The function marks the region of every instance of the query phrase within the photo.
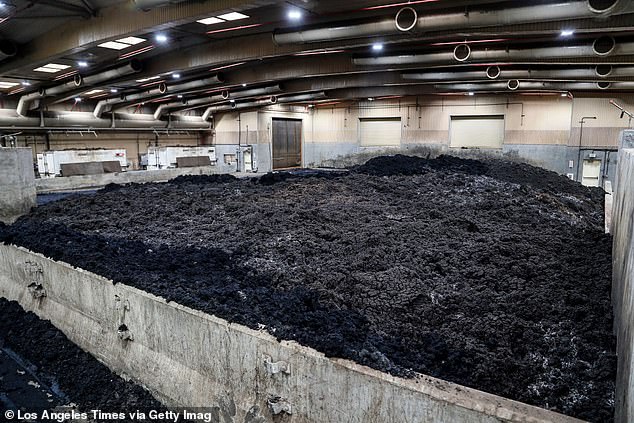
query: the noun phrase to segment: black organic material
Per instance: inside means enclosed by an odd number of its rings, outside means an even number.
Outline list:
[[[407,376],[419,372],[592,421],[611,421],[614,401],[615,361],[610,302],[611,236],[603,234],[602,190],[586,188],[561,176],[531,166],[495,160],[477,161],[444,156],[434,159],[397,156],[376,158],[346,174],[273,174],[254,181],[197,177],[164,184],[127,186],[50,203],[0,231],[0,241],[17,244],[177,302],[254,328],[263,326],[279,339],[292,339],[332,356],[344,357],[393,374]]]
[[[167,409],[141,387],[114,374],[104,365],[74,344],[48,321],[40,320],[35,314],[25,311],[16,303],[0,298],[0,346],[7,347],[33,366],[31,370],[37,376],[40,383],[55,387],[59,394],[52,396],[53,400],[49,407],[43,406],[36,407],[32,398],[23,398],[17,396],[18,405],[24,407],[23,411],[40,413],[45,409],[52,411],[58,406],[73,403],[77,405],[77,412],[89,412],[93,410],[115,413],[129,413],[138,410],[145,412],[152,410],[163,411]],[[3,378],[12,376],[0,373],[0,395],[3,389]],[[119,421],[131,422],[136,420],[127,417]],[[28,391],[23,394],[35,397],[34,393]],[[12,367],[0,365],[0,369],[9,368],[15,371]],[[0,410],[4,411],[2,401],[0,401]]]

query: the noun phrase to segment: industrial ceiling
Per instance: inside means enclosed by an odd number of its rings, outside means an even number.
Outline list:
[[[3,104],[0,114],[0,128],[86,127],[91,128],[141,128],[176,127],[206,130],[213,115],[224,111],[250,109],[278,103],[312,106],[335,101],[414,95],[501,93],[554,93],[571,96],[578,92],[634,92],[634,0],[537,1],[461,1],[423,0],[404,2],[371,1],[255,0],[182,1],[140,0],[115,1],[79,0],[0,0],[0,88]]]

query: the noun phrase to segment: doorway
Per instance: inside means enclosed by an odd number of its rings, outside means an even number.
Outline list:
[[[280,169],[297,167],[301,167],[301,151],[302,123],[302,119],[272,118],[272,149],[273,169]]]
[[[600,182],[601,160],[587,159],[583,159],[582,180],[582,185],[586,186],[597,187],[599,186]]]

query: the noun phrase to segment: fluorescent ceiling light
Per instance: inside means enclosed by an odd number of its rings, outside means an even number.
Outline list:
[[[287,13],[288,18],[289,18],[293,20],[297,20],[301,18],[302,15],[300,11],[298,10],[292,10]]]
[[[473,96],[474,94],[474,92],[469,92],[468,94],[469,96]]]
[[[200,19],[202,20],[197,20],[197,22],[202,24],[209,25],[221,23],[226,21],[225,20],[215,17],[208,17],[210,18]]]
[[[574,34],[574,30],[570,29],[565,29],[561,31],[561,36],[568,37],[568,36],[572,36]]]
[[[135,45],[146,41],[147,40],[142,38],[131,36],[129,37],[128,37],[116,40],[116,42],[121,43],[132,45]]]
[[[23,81],[20,83],[24,86],[29,86],[32,84],[28,81]]]
[[[116,50],[121,50],[131,46],[130,45],[113,41],[108,41],[110,42],[103,43],[98,45],[98,47],[106,48]]]
[[[81,97],[75,97],[74,100],[76,102],[80,102],[82,101]]]
[[[157,34],[155,37],[156,41],[160,43],[164,43],[167,42],[168,39],[166,35],[162,34]]]
[[[79,67],[87,67],[88,65],[89,64],[85,61],[81,61],[77,62],[77,64]]]
[[[17,85],[19,85],[19,83],[10,82],[4,81],[0,81],[0,88],[9,88],[13,87]]]
[[[118,91],[119,90],[115,88],[111,88],[110,91],[112,93],[117,93]]]
[[[238,12],[230,12],[232,13],[222,14],[224,15],[219,15],[218,18],[229,21],[238,20],[242,19],[249,18],[249,16]]]
[[[173,73],[172,76],[172,78],[177,79],[179,79],[181,75],[178,73]]]
[[[52,73],[56,73],[60,71],[60,69],[51,68],[47,67],[37,67],[39,68],[35,68],[34,71],[39,72]]]
[[[50,63],[43,66],[46,67],[61,70],[66,69],[70,67],[69,65],[58,64],[54,63]]]
[[[383,44],[379,43],[374,43],[372,46],[372,50],[376,51],[380,51],[383,50]]]

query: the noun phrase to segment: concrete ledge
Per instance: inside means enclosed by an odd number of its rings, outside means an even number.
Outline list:
[[[223,422],[348,422],[369,423],[440,422],[455,423],[544,422],[571,423],[579,420],[426,376],[410,379],[397,378],[346,360],[328,358],[316,351],[290,342],[279,342],[271,336],[165,300],[123,284],[115,284],[104,278],[18,247],[0,244],[0,296],[19,302],[24,308],[51,322],[82,348],[91,353],[117,373],[132,378],[146,387],[169,407],[211,407]]]
[[[0,222],[11,223],[23,214],[28,213],[31,208],[36,206],[36,192],[34,182],[35,181],[32,160],[32,153],[30,148],[6,148],[0,147]]]
[[[112,183],[118,184],[135,183],[160,182],[169,180],[182,175],[208,175],[217,173],[221,173],[217,168],[210,166],[202,167],[180,168],[171,169],[132,171],[124,172],[76,176],[35,179],[35,184],[37,193],[46,193],[60,191],[67,191],[79,189],[99,188]]]

